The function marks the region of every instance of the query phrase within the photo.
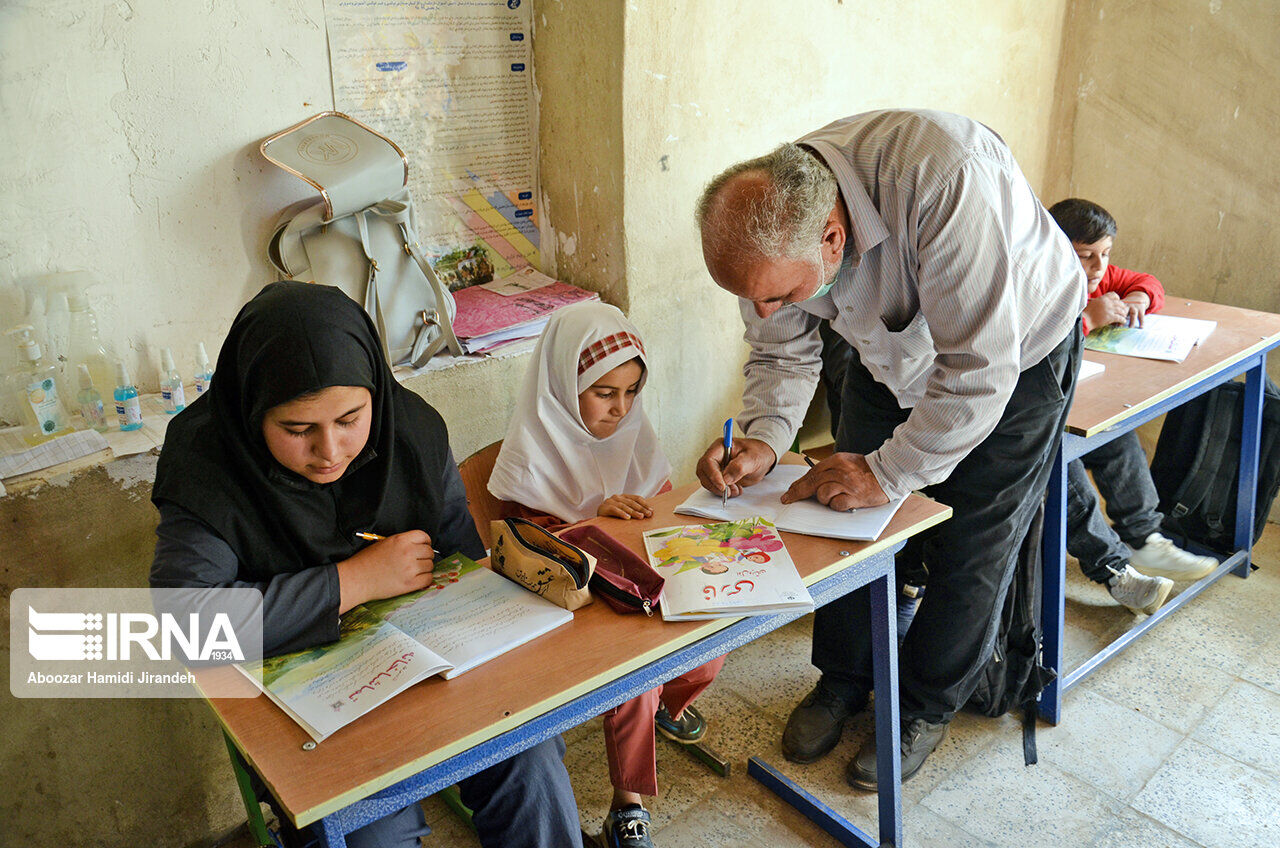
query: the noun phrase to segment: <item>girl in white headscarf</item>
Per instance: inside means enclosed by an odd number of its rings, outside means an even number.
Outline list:
[[[638,397],[648,374],[647,356],[637,329],[614,307],[595,301],[567,307],[552,316],[535,351],[508,430],[488,483],[489,492],[510,504],[509,512],[555,529],[599,515],[626,519],[651,517],[648,499],[670,488],[670,467]],[[707,722],[690,704],[710,683],[724,662],[720,657],[605,713],[604,730],[614,796],[604,829],[610,848],[644,848],[651,845],[648,812],[642,807],[641,795],[657,795],[654,727],[677,742],[692,743],[703,737]]]

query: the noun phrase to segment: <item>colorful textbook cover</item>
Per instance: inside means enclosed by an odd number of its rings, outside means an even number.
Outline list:
[[[671,527],[645,532],[643,537],[650,564],[666,579],[659,603],[664,620],[696,620],[770,614],[786,611],[811,611],[814,605],[774,524],[765,518],[753,517],[715,524]]]
[[[426,677],[440,673],[447,680],[572,620],[572,614],[462,555],[456,554],[435,563],[433,585],[416,592],[355,606],[341,617],[339,641],[237,667],[257,683],[255,675],[260,676],[263,691],[318,742]]]

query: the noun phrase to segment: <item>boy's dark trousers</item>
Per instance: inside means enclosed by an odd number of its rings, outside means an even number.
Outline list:
[[[900,701],[903,720],[923,718],[930,722],[949,721],[971,695],[990,652],[1019,547],[1045,491],[1052,460],[1058,448],[1076,381],[1083,338],[1078,324],[1043,360],[1023,371],[994,431],[965,457],[946,480],[925,489],[925,493],[954,509],[952,518],[912,539],[898,561],[918,555],[929,573],[927,590],[900,650]],[[822,671],[825,686],[850,699],[872,689],[872,670],[869,590],[865,587],[816,610],[811,661]],[[908,416],[889,390],[873,378],[855,352],[844,375],[837,450],[865,454],[877,449]]]
[[[1128,564],[1130,553],[1126,545],[1135,549],[1142,547],[1149,535],[1160,531],[1163,515],[1157,510],[1159,497],[1149,471],[1147,457],[1135,432],[1129,432],[1069,463],[1067,470],[1067,551],[1079,561],[1083,573],[1096,582],[1105,584]],[[1102,511],[1098,495],[1089,479],[1087,471],[1092,471],[1098,489],[1106,500],[1107,513],[1114,523],[1109,525]]]

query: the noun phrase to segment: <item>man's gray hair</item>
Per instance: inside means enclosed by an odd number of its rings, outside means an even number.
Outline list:
[[[698,201],[696,215],[699,227],[705,234],[709,216],[714,219],[713,226],[728,226],[733,230],[711,234],[711,244],[718,244],[720,239],[730,239],[750,254],[765,258],[785,258],[809,262],[819,261],[817,250],[827,220],[838,198],[838,187],[833,173],[818,157],[795,143],[785,143],[766,155],[733,165],[711,180]],[[728,210],[718,209],[717,197],[726,184],[739,176],[756,172],[768,180],[767,188],[730,213],[733,217],[721,218]]]

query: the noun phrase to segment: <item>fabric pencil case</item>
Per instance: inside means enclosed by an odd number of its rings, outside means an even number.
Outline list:
[[[662,576],[634,552],[596,525],[582,525],[561,531],[560,538],[571,543],[596,559],[597,567],[588,587],[618,613],[642,612],[652,617],[664,584]]]
[[[588,585],[595,568],[595,558],[569,543],[561,540],[541,527],[524,519],[513,517],[490,522],[493,540],[490,563],[492,569],[565,609],[572,611],[589,604],[592,600]]]

